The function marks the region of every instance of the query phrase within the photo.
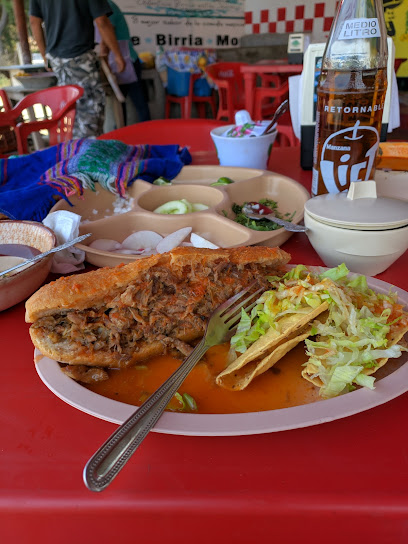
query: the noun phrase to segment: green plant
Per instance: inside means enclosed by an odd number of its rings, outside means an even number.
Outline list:
[[[2,29],[0,26],[0,50],[2,56],[11,57],[15,56],[16,50],[16,45],[19,40],[16,25],[13,4],[13,0],[1,0],[0,5],[0,15],[5,9],[7,16],[7,20]],[[29,0],[24,0],[26,19],[28,14]],[[28,20],[27,25],[29,30]]]

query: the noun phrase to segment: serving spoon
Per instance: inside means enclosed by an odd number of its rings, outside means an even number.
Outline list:
[[[65,249],[84,240],[90,236],[91,236],[91,233],[87,233],[87,234],[80,236],[61,245],[53,248],[34,257],[30,259],[24,261],[4,271],[0,272],[0,277],[4,276],[15,270],[38,261],[53,253],[55,253]]]
[[[242,211],[244,215],[251,219],[258,220],[266,219],[284,227],[287,230],[293,232],[305,232],[309,229],[306,226],[293,223],[282,219],[277,217],[273,213],[263,214],[255,213],[250,206],[243,206]]]

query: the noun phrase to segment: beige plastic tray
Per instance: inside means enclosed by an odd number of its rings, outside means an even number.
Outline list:
[[[87,246],[94,240],[104,238],[112,239],[121,243],[128,235],[140,230],[151,230],[163,235],[167,235],[183,227],[191,226],[193,231],[221,247],[236,247],[255,244],[271,246],[280,246],[293,234],[281,228],[274,231],[255,231],[233,221],[232,203],[242,204],[246,201],[257,201],[262,198],[269,198],[278,202],[278,208],[281,213],[295,213],[293,223],[300,223],[304,215],[304,204],[311,197],[306,189],[294,180],[276,173],[261,170],[216,166],[186,166],[172,182],[172,186],[156,186],[142,180],[136,180],[128,189],[129,196],[133,201],[131,210],[115,215],[113,205],[118,196],[99,188],[97,192],[87,191],[82,199],[75,197],[70,199],[74,206],[70,206],[63,199],[53,207],[52,211],[66,209],[82,216],[80,234],[91,233],[85,244],[78,244],[77,247],[86,251],[86,261],[97,266],[114,266],[121,263],[128,263],[142,257],[98,250]],[[183,199],[195,202],[199,202],[210,206],[207,210],[181,215],[165,215],[152,213],[154,209],[167,201]],[[235,183],[226,186],[210,187],[211,183],[224,176],[234,179]]]

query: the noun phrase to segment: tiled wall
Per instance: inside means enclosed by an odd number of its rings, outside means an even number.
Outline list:
[[[278,33],[287,33],[300,32],[311,33],[313,42],[325,41],[329,33],[335,12],[336,4],[336,0],[328,0],[324,2],[312,0],[295,0],[291,2],[280,0],[246,0],[245,5],[245,13],[244,34]]]

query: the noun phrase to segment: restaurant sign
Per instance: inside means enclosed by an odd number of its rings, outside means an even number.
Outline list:
[[[149,51],[154,53],[158,48],[175,47],[206,48],[225,48],[238,46],[240,37],[244,34],[244,0],[115,0],[126,17],[133,43],[138,51]]]
[[[387,29],[387,34],[392,37],[395,47],[395,58],[404,59],[408,58],[408,0],[383,0],[385,21]],[[408,62],[406,59],[397,70],[397,77],[408,77]]]

